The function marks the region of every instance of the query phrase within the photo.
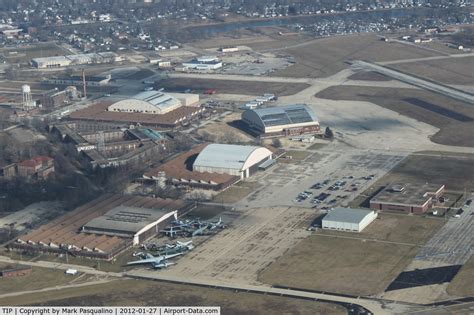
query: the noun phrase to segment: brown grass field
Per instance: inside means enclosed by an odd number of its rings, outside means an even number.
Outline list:
[[[280,51],[295,57],[296,64],[280,71],[272,73],[273,76],[304,77],[326,77],[348,67],[346,63],[347,60],[361,59],[371,61],[384,61],[426,57],[438,55],[437,53],[429,51],[423,49],[394,42],[382,42],[380,38],[373,34],[365,34],[361,35],[341,36],[320,39],[311,42],[307,45],[295,45],[286,49]]]
[[[4,56],[8,62],[13,63],[24,63],[28,62],[33,58],[56,56],[71,54],[69,51],[53,43],[47,44],[42,44],[32,47],[5,48],[0,50],[0,54]]]
[[[285,286],[329,292],[363,296],[381,293],[393,280],[411,261],[416,254],[418,248],[414,246],[401,245],[356,239],[327,236],[315,234],[303,240],[291,250],[272,264],[260,274],[260,280],[268,284]],[[352,236],[351,232],[347,234],[348,238]]]
[[[446,84],[465,85],[472,85],[474,81],[473,75],[474,71],[474,55],[473,57],[453,58],[418,62],[404,63],[389,65],[390,67],[403,72],[426,78]]]
[[[62,285],[66,284],[75,278],[71,276],[66,275],[64,271],[60,270],[49,269],[45,268],[33,267],[33,272],[29,275],[21,276],[17,277],[5,278],[0,277],[0,294],[3,294],[12,292],[16,292],[24,290],[34,290],[41,289],[58,285]],[[8,266],[2,263],[1,268]]]
[[[455,296],[474,296],[474,286],[473,282],[474,276],[474,257],[471,256],[469,260],[461,269],[449,285],[447,289],[448,293]]]
[[[458,191],[464,191],[465,188],[469,191],[474,189],[474,174],[472,171],[474,168],[474,156],[459,155],[459,157],[435,156],[411,155],[397,165],[393,170],[376,182],[382,185],[396,182],[419,183],[421,184],[427,182],[437,184],[445,184],[447,190]]]
[[[213,198],[213,202],[220,203],[234,203],[239,201],[257,189],[259,184],[255,182],[244,181],[246,182],[240,182],[223,191],[218,194]]]
[[[349,234],[346,232],[330,230],[319,230],[318,233],[322,235],[341,236],[348,236],[358,238],[394,242],[408,243],[415,245],[422,245],[446,222],[442,219],[430,217],[410,216],[402,214],[379,213],[379,217],[360,233]]]
[[[339,100],[345,100],[368,101],[401,114],[432,125],[442,129],[430,139],[437,143],[448,145],[461,146],[474,146],[474,137],[470,136],[474,133],[474,107],[460,101],[454,100],[450,98],[423,90],[367,87],[349,86],[333,86],[315,95],[320,98]]]
[[[37,305],[60,306],[100,306],[104,305],[117,306],[129,305],[134,306],[153,306],[157,305],[178,306],[220,306],[222,314],[332,314],[336,315],[346,314],[346,310],[338,305],[290,298],[214,289],[142,280],[117,280],[109,283],[77,288],[66,289],[58,291],[31,294],[5,299],[0,299],[0,305]]]
[[[208,88],[216,89],[218,93],[241,94],[246,95],[259,95],[265,93],[271,93],[283,96],[292,95],[310,86],[303,83],[287,83],[265,82],[239,81],[207,79],[196,79],[176,78],[174,79],[167,79],[160,81],[157,84],[159,88],[164,88],[168,91],[182,92],[189,88],[196,93],[204,93]]]

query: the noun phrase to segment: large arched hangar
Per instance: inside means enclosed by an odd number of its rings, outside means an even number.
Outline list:
[[[318,132],[320,131],[320,127],[318,119],[312,109],[305,104],[295,104],[286,106],[252,109],[246,110],[242,115],[242,121],[246,123],[251,130],[256,131],[259,135],[276,136],[280,135],[283,136]]]
[[[242,179],[247,178],[257,171],[260,164],[272,158],[272,152],[265,147],[224,144],[209,144],[200,152],[193,164],[193,171],[200,172],[204,172],[224,174],[228,174],[238,176]]]

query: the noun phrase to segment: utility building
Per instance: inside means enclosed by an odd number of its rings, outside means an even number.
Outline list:
[[[200,152],[193,164],[193,171],[198,172],[203,172],[223,174],[227,174],[240,177],[242,179],[249,177],[258,170],[258,166],[264,162],[272,158],[272,152],[266,148],[262,147],[225,144],[209,144]]]
[[[242,121],[248,126],[250,130],[258,134],[262,137],[286,136],[291,135],[298,135],[310,133],[315,133],[320,131],[320,124],[313,110],[305,104],[298,104],[294,105],[291,105],[279,107],[274,107],[254,109],[250,109],[243,112],[242,117]]]
[[[333,208],[322,220],[322,229],[329,229],[345,231],[356,232],[360,232],[373,221],[377,217],[377,213],[372,210],[359,209],[345,208]]]

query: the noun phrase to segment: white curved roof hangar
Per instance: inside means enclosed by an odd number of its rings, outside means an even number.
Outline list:
[[[271,157],[272,152],[266,148],[255,146],[234,145],[228,144],[209,144],[199,154],[194,162],[193,167],[194,171],[200,171],[200,169],[215,168],[232,169],[240,171],[247,169],[266,158]]]

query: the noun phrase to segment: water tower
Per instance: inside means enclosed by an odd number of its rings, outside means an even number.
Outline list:
[[[24,110],[28,110],[36,106],[33,100],[32,99],[31,93],[31,89],[29,85],[23,85],[22,87],[23,105],[22,103],[23,107]]]

